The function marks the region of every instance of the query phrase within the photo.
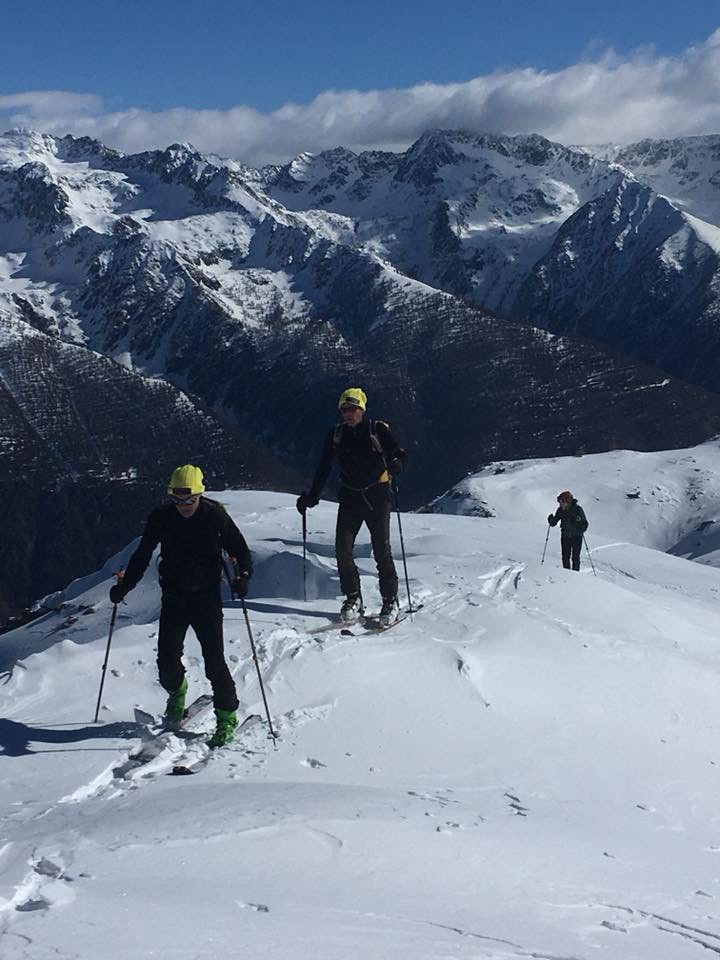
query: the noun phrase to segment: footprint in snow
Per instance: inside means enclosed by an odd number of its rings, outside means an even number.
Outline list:
[[[522,804],[519,798],[509,792],[505,792],[504,796],[510,801],[509,805],[516,815],[525,817],[529,811]]]
[[[66,873],[63,866],[45,857],[41,858],[32,864],[32,872],[26,879],[22,886],[27,892],[26,898],[14,904],[14,911],[24,913],[50,910],[53,906],[68,903],[74,899],[74,894],[70,886],[74,879]]]
[[[51,905],[49,901],[42,897],[29,899],[28,900],[15,906],[15,910],[18,912],[31,912],[50,909]]]
[[[300,761],[302,765],[311,767],[312,768],[317,768],[326,767],[328,766],[315,758],[309,757],[304,760]]]
[[[66,875],[63,867],[44,857],[43,857],[33,865],[34,872],[40,875],[54,879],[63,879],[69,882],[72,878]]]
[[[242,909],[249,909],[255,912],[269,913],[269,907],[264,904],[245,902],[238,901],[236,905]]]

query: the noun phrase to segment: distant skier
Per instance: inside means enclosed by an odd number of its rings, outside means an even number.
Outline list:
[[[561,526],[561,550],[563,567],[567,569],[572,568],[575,572],[580,570],[580,558],[583,536],[588,527],[588,523],[584,511],[570,491],[565,490],[556,497],[559,505],[555,514],[548,514],[548,522],[553,528],[559,522]]]
[[[223,564],[221,550],[227,551],[234,563],[233,594],[245,597],[252,571],[251,554],[244,537],[221,504],[202,496],[205,489],[203,475],[199,467],[188,464],[177,468],[169,480],[168,493],[170,502],[153,510],[147,520],[141,541],[128,563],[124,576],[109,592],[112,603],[120,603],[142,578],[157,544],[161,546],[159,576],[162,593],[157,656],[160,683],[168,693],[165,720],[170,727],[179,726],[183,718],[188,684],[182,659],[185,636],[189,626],[193,628],[201,647],[206,675],[212,686],[217,725],[209,746],[221,746],[231,741],[237,726],[238,701],[235,686],[223,652],[223,618],[220,591]]]
[[[385,421],[364,419],[368,397],[358,386],[343,391],[338,403],[343,422],[329,429],[310,491],[302,493],[296,503],[300,514],[317,505],[333,464],[333,459],[337,457],[340,471],[339,506],[337,517],[335,549],[341,589],[345,597],[340,613],[343,620],[350,621],[362,615],[363,609],[359,574],[353,559],[353,547],[361,525],[365,523],[370,533],[373,553],[377,566],[382,603],[379,621],[386,626],[395,621],[399,613],[397,576],[390,541],[390,524],[391,510],[390,477],[402,473],[408,454],[398,445]]]

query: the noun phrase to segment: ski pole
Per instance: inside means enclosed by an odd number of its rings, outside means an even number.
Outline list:
[[[593,572],[594,576],[597,576],[592,557],[584,533],[583,535],[583,539]]]
[[[100,686],[97,701],[94,719],[93,723],[98,723],[99,712],[101,704],[101,700],[109,657],[113,633],[117,615],[118,604],[116,602],[113,607],[104,661],[102,666]],[[123,570],[116,575],[118,582],[123,578]]]
[[[307,558],[306,554],[307,546],[307,530],[306,511],[302,511],[302,525],[303,547],[303,600],[307,603]]]
[[[274,731],[272,724],[267,700],[261,674],[254,641],[244,597],[240,598],[250,642],[252,652],[265,709],[270,735],[273,740],[274,746],[276,746],[277,735]],[[232,598],[233,594],[232,587],[232,582],[227,564],[223,556],[223,567]]]
[[[547,532],[545,540],[545,543],[542,555],[541,564],[544,564],[544,561],[549,538],[550,529],[550,525],[548,524]]]
[[[240,597],[245,620],[258,679],[266,714],[270,735],[272,737],[274,746],[277,746],[276,742],[277,736],[273,728],[267,699],[261,673],[255,645],[248,614],[244,598]]]
[[[413,618],[413,610],[409,584],[409,580],[403,534],[400,513],[399,501],[397,484],[394,477],[392,480],[392,487],[394,495],[401,547],[404,571],[408,600],[408,609],[411,621]]]

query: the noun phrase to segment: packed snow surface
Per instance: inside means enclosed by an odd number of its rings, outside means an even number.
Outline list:
[[[411,591],[421,610],[386,633],[316,631],[334,618],[340,602],[333,557],[334,505],[326,501],[308,514],[307,602],[303,600],[302,537],[293,497],[257,492],[219,493],[253,549],[256,570],[247,604],[278,739],[275,747],[257,722],[191,777],[169,776],[174,764],[208,757],[203,742],[165,734],[153,743],[143,722],[164,708],[153,665],[160,599],[153,567],[118,612],[99,725],[92,724],[111,611],[106,591],[133,545],[95,574],[68,587],[62,607],[0,639],[3,702],[0,861],[0,936],[3,960],[260,957],[276,960],[542,959],[675,960],[720,952],[720,723],[719,570],[666,552],[692,529],[701,558],[712,561],[712,542],[703,540],[718,513],[720,446],[714,442],[692,450],[645,456],[621,451],[601,456],[495,465],[449,499],[457,513],[402,515]],[[594,574],[585,551],[580,574],[559,567],[559,530],[551,530],[545,561],[541,564],[548,514],[565,487],[571,487],[588,514]],[[242,610],[225,602],[226,647],[237,681],[243,715],[263,712]],[[379,601],[368,539],[361,533],[357,550],[367,608],[376,612]],[[191,634],[185,648],[192,697],[207,691],[197,642]],[[197,717],[198,728],[212,730],[211,714]],[[480,500],[495,517],[476,516]]]

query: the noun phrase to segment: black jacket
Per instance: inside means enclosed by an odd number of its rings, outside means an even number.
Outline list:
[[[153,510],[148,518],[140,543],[128,562],[123,581],[126,590],[132,590],[142,577],[157,545],[161,547],[159,573],[163,592],[178,593],[195,592],[217,587],[222,577],[222,549],[237,560],[238,570],[252,572],[251,553],[243,536],[223,506],[215,501],[202,497],[195,513],[189,518],[182,517],[174,505],[166,504]]]
[[[398,458],[404,465],[407,455],[394,439],[387,424],[380,420],[373,421],[376,436],[382,449],[382,453],[375,449],[370,432],[370,421],[365,417],[357,427],[351,428],[344,424],[330,429],[326,437],[320,459],[309,494],[311,499],[318,499],[328,478],[335,456],[338,461],[340,473],[340,500],[344,499],[348,493],[356,493],[381,484],[388,485],[387,463]],[[336,444],[336,430],[340,430]]]
[[[582,507],[578,504],[577,500],[573,499],[569,508],[565,509],[558,507],[555,514],[549,520],[550,525],[555,526],[559,521],[561,525],[561,536],[564,538],[572,538],[581,537],[588,528],[588,522]]]

